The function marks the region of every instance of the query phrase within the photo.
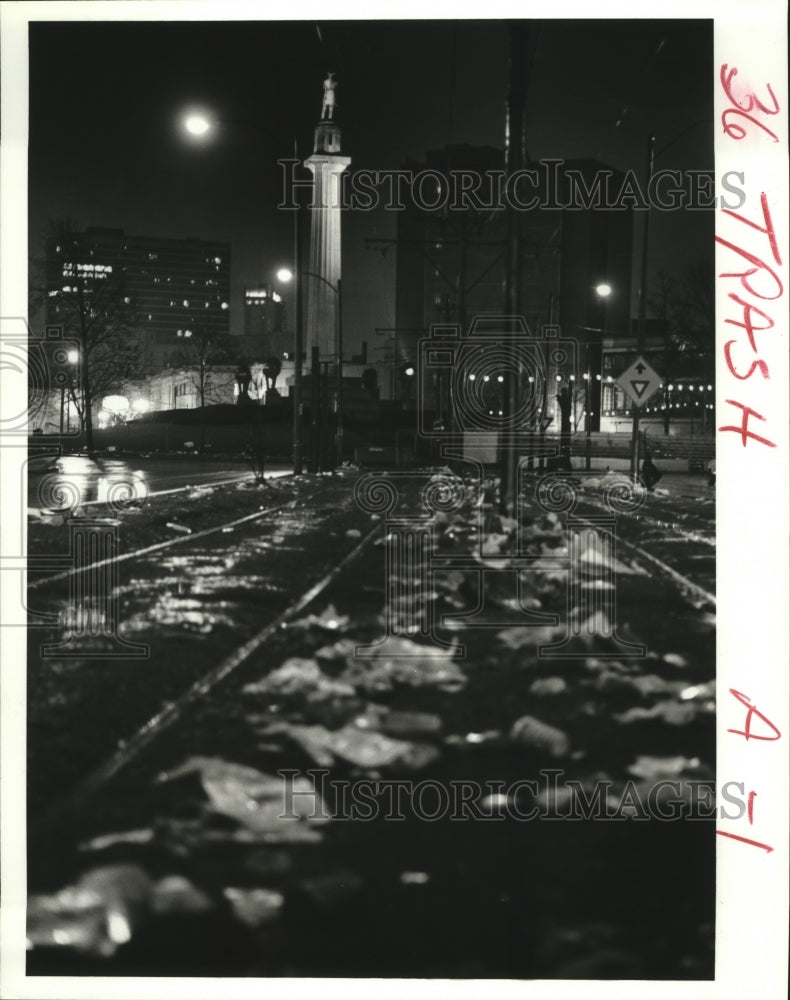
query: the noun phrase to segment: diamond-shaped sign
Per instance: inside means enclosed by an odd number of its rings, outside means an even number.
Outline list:
[[[661,384],[661,376],[640,356],[617,378],[616,383],[626,394],[636,406],[641,406],[654,394]]]

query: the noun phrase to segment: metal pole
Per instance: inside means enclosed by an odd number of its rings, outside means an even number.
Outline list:
[[[591,423],[592,423],[590,410],[591,402],[591,375],[589,359],[590,357],[590,346],[588,342],[585,346],[585,468],[588,472],[591,468]]]
[[[523,124],[526,89],[526,60],[528,25],[523,21],[513,21],[509,23],[510,43],[510,69],[505,142],[507,174],[511,175],[518,171],[524,164]],[[512,348],[509,364],[505,364],[503,394],[503,428],[501,432],[501,462],[500,509],[502,513],[513,513],[516,505],[518,457],[516,452],[517,438],[512,425],[517,408],[518,398],[517,358]],[[511,317],[511,338],[520,309],[520,274],[519,217],[511,204],[506,209],[507,237],[507,255],[505,269],[504,314]]]
[[[294,217],[294,264],[295,286],[295,346],[294,369],[293,414],[293,475],[302,475],[302,368],[303,338],[302,295],[300,257],[301,244],[300,233],[300,209],[298,201]],[[294,145],[294,157],[298,159],[296,139]],[[294,193],[299,199],[299,191]]]
[[[647,281],[650,210],[649,203],[645,215],[642,243],[637,346],[637,355],[641,355],[645,348]],[[638,476],[639,458],[639,427],[640,409],[636,404],[632,405],[631,477],[635,482]],[[647,143],[646,171],[645,190],[648,190],[652,178],[654,158],[655,136],[649,136]]]
[[[337,280],[337,338],[338,356],[337,379],[337,412],[336,421],[337,467],[341,467],[343,460],[343,340],[342,317],[342,286],[341,279]]]
[[[77,283],[79,307],[80,329],[80,351],[79,358],[80,376],[82,384],[83,408],[83,425],[85,432],[86,451],[90,456],[95,452],[92,417],[92,394],[89,377],[86,320],[83,282],[81,278]]]
[[[321,471],[320,452],[319,423],[319,415],[321,400],[321,372],[319,346],[313,345],[311,349],[311,386],[312,408],[311,420],[312,438],[312,471],[317,472]]]

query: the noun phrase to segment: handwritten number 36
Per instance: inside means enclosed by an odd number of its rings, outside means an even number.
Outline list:
[[[747,133],[747,128],[735,119],[742,118],[761,129],[771,137],[775,142],[779,141],[777,135],[755,117],[750,111],[770,115],[776,114],[780,109],[770,84],[766,83],[766,87],[774,107],[769,107],[762,103],[753,92],[746,93],[739,101],[732,92],[733,79],[738,73],[737,67],[730,69],[727,64],[723,64],[720,73],[720,82],[733,107],[728,108],[722,113],[721,118],[725,134],[732,139],[739,140],[743,139]]]

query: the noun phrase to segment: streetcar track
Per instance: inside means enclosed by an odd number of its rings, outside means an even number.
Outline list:
[[[273,507],[263,509],[240,518],[193,533],[183,535],[158,543],[102,560],[80,567],[73,567],[56,574],[28,583],[28,590],[37,590],[49,584],[59,582],[72,576],[110,564],[115,564],[204,538],[217,533],[257,519],[288,507],[295,506],[303,500],[309,499],[328,491],[325,487],[323,490],[317,490],[295,499],[291,499]]]
[[[623,545],[628,549],[658,568],[683,589],[695,593],[698,597],[716,608],[716,597],[708,591],[663,561],[635,543],[628,540],[617,534],[617,546]],[[602,504],[597,503],[594,499],[588,497],[584,499],[598,509],[609,512],[609,508]],[[582,517],[581,520],[593,527],[593,524]],[[672,530],[678,531],[674,526]],[[678,533],[683,533],[681,528]],[[712,543],[714,548],[716,543]]]
[[[340,575],[350,563],[368,547],[384,525],[383,521],[378,523],[330,570],[247,640],[234,649],[195,681],[176,700],[165,703],[101,764],[88,772],[66,796],[43,813],[36,822],[37,833],[41,833],[66,812],[77,808],[123,770],[166,730],[181,719],[189,708],[206,696],[256,652],[281,626],[301,612]],[[324,487],[306,495],[188,536],[182,536],[119,556],[119,562],[197,540],[254,520],[328,492]],[[691,594],[716,608],[715,596],[640,546],[617,535],[617,542],[668,577],[686,600]],[[78,570],[70,570],[36,582],[31,589],[68,577]],[[607,509],[590,498],[585,498],[594,508]],[[595,527],[593,523],[581,517],[583,522]],[[111,560],[105,560],[92,566],[100,566]]]
[[[235,649],[196,681],[176,700],[168,703],[139,728],[110,758],[90,772],[65,798],[45,812],[36,824],[38,834],[68,809],[76,807],[119,773],[145,748],[180,718],[188,707],[211,692],[215,687],[242,664],[283,625],[302,611],[338,577],[370,544],[384,526],[380,521],[328,572],[254,635]]]

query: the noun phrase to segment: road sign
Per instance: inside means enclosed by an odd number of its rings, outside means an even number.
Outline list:
[[[661,384],[661,376],[640,356],[617,378],[616,383],[626,394],[636,406],[641,406],[654,394]]]

